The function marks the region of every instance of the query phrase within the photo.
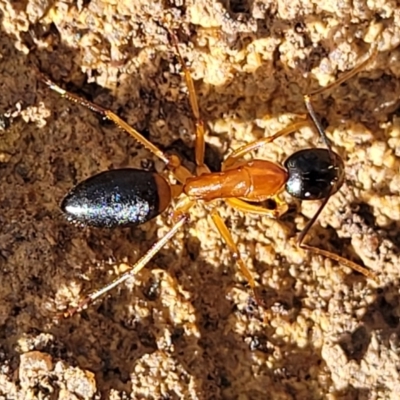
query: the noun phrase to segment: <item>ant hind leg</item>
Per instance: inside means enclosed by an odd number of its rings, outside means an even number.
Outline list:
[[[91,303],[128,279],[137,275],[149,262],[179,230],[189,219],[189,215],[185,213],[175,217],[174,226],[157,242],[132,266],[124,273],[110,283],[88,295],[79,302],[77,306],[69,309],[62,315],[67,318],[82,310]]]
[[[120,128],[132,136],[133,138],[161,160],[162,160],[180,182],[184,182],[191,175],[189,171],[181,165],[180,160],[175,156],[168,156],[162,151],[112,111],[104,108],[90,101],[76,95],[63,89],[52,81],[46,76],[39,72],[40,80],[51,89],[63,97],[70,101],[78,104],[91,110],[112,121]]]

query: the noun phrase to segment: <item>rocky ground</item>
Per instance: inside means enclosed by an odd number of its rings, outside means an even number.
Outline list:
[[[310,1],[118,1],[0,1],[0,220],[0,392],[3,399],[379,399],[397,398],[399,391],[399,320],[400,122],[398,111],[400,100],[400,10],[395,1],[314,2]],[[243,276],[201,207],[193,209],[191,221],[138,276],[68,320],[57,317],[87,293],[104,285],[142,255],[170,226],[168,212],[141,227],[111,231],[76,227],[67,222],[58,208],[63,196],[79,181],[102,170],[121,167],[162,168],[161,163],[126,134],[88,110],[62,98],[38,80],[37,68],[63,87],[112,110],[162,148],[169,148],[177,139],[193,142],[193,120],[179,63],[164,26],[175,29],[183,56],[191,68],[202,115],[207,124],[207,141],[221,158],[240,145],[276,132],[305,112],[302,95],[329,83],[362,61],[376,47],[377,53],[363,71],[338,88],[312,99],[333,146],[346,162],[346,182],[332,198],[311,232],[309,242],[362,263],[378,276],[375,282],[330,260],[297,248],[295,238],[318,207],[318,202],[301,203],[284,196],[290,205],[289,212],[279,220],[241,214],[221,204],[220,214],[225,219],[259,287],[263,288],[264,308],[258,307]],[[260,150],[256,156],[280,162],[299,148],[322,146],[314,130],[305,129]]]

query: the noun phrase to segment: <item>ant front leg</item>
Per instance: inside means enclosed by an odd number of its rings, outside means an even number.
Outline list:
[[[275,207],[271,209],[256,205],[237,198],[229,198],[225,199],[226,204],[227,204],[238,211],[244,213],[249,213],[264,216],[271,218],[276,219],[287,212],[288,206],[286,202],[282,200],[277,195],[272,197],[268,200],[272,200],[275,204]]]
[[[242,259],[236,244],[234,241],[230,232],[224,221],[215,209],[212,209],[210,214],[215,226],[227,245],[241,272],[248,282],[254,294],[256,299],[258,300],[257,294],[255,291],[255,283],[254,278]]]
[[[307,120],[296,122],[270,136],[256,140],[241,147],[232,152],[224,162],[222,166],[222,170],[226,170],[233,169],[242,157],[247,154],[271,143],[276,139],[294,132],[302,128],[310,125],[310,122],[307,118]],[[249,203],[243,200],[236,198],[230,198],[224,199],[226,203],[240,212],[249,213],[265,216],[272,218],[277,218],[284,214],[288,210],[288,205],[280,199],[278,195],[273,195],[270,199],[274,201],[276,205],[272,210],[255,204]]]
[[[310,121],[307,119],[305,120],[296,122],[277,132],[273,135],[256,140],[245,145],[233,151],[227,158],[223,163],[222,170],[226,170],[233,166],[240,159],[245,155],[251,152],[261,148],[271,143],[278,138],[282,137],[301,129],[302,128],[310,125]]]

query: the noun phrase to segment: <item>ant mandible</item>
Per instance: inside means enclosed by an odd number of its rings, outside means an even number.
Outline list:
[[[111,111],[66,91],[41,74],[41,79],[48,87],[67,99],[90,109],[115,123],[161,160],[179,184],[171,184],[160,174],[143,170],[129,168],[106,171],[88,178],[73,188],[62,201],[61,208],[69,220],[88,226],[110,228],[141,225],[159,215],[177,198],[177,203],[172,213],[173,227],[145,253],[130,269],[110,283],[81,300],[77,306],[68,310],[64,316],[70,316],[140,271],[150,260],[177,232],[190,218],[190,209],[201,201],[208,211],[217,229],[225,241],[242,273],[247,280],[258,302],[255,281],[243,260],[228,228],[216,209],[215,201],[222,200],[236,210],[277,218],[287,211],[287,204],[278,197],[284,189],[292,196],[300,200],[322,200],[319,208],[297,238],[297,246],[338,262],[359,272],[372,279],[377,278],[371,271],[341,256],[304,243],[306,236],[332,195],[340,189],[344,180],[344,163],[341,157],[332,150],[329,142],[312,106],[310,97],[339,85],[360,71],[376,53],[376,47],[365,60],[334,82],[304,97],[305,104],[312,121],[327,148],[309,148],[298,151],[291,155],[282,166],[272,161],[255,159],[243,162],[243,156],[272,142],[276,139],[309,125],[311,121],[307,119],[294,123],[269,137],[258,139],[233,151],[222,164],[221,172],[211,172],[204,162],[205,148],[205,129],[200,114],[193,80],[179,49],[178,39],[173,32],[169,32],[184,74],[196,128],[195,151],[196,173],[192,174],[175,155],[167,155]],[[272,198],[276,204],[275,209],[268,209],[256,204]]]

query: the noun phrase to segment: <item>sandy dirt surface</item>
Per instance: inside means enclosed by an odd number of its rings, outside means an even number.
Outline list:
[[[400,391],[399,328],[400,160],[400,49],[400,10],[395,1],[212,1],[208,0],[188,1],[10,1],[0,0],[0,222],[0,399],[396,399]],[[177,30],[181,50],[192,71],[203,119],[207,122],[207,140],[222,157],[242,144],[274,133],[305,112],[302,95],[329,83],[344,71],[349,71],[376,46],[377,54],[363,71],[339,88],[312,99],[336,151],[345,159],[346,181],[339,193],[333,196],[312,231],[310,242],[363,263],[377,275],[377,283],[336,263],[297,248],[295,238],[319,205],[289,199],[290,211],[280,220],[241,214],[221,205],[220,209],[259,287],[264,289],[265,308],[258,307],[243,276],[201,207],[193,209],[191,222],[133,279],[72,318],[57,320],[57,316],[89,292],[109,282],[148,249],[171,226],[167,213],[140,227],[113,231],[75,227],[67,222],[58,208],[63,197],[78,181],[104,170],[123,167],[162,168],[161,163],[123,132],[86,109],[60,97],[40,82],[35,72],[37,67],[59,84],[114,111],[153,142],[165,149],[181,137],[190,143],[193,138],[193,121],[180,66],[166,32],[165,24]],[[256,156],[280,162],[299,148],[320,146],[319,136],[309,128],[261,149]]]

